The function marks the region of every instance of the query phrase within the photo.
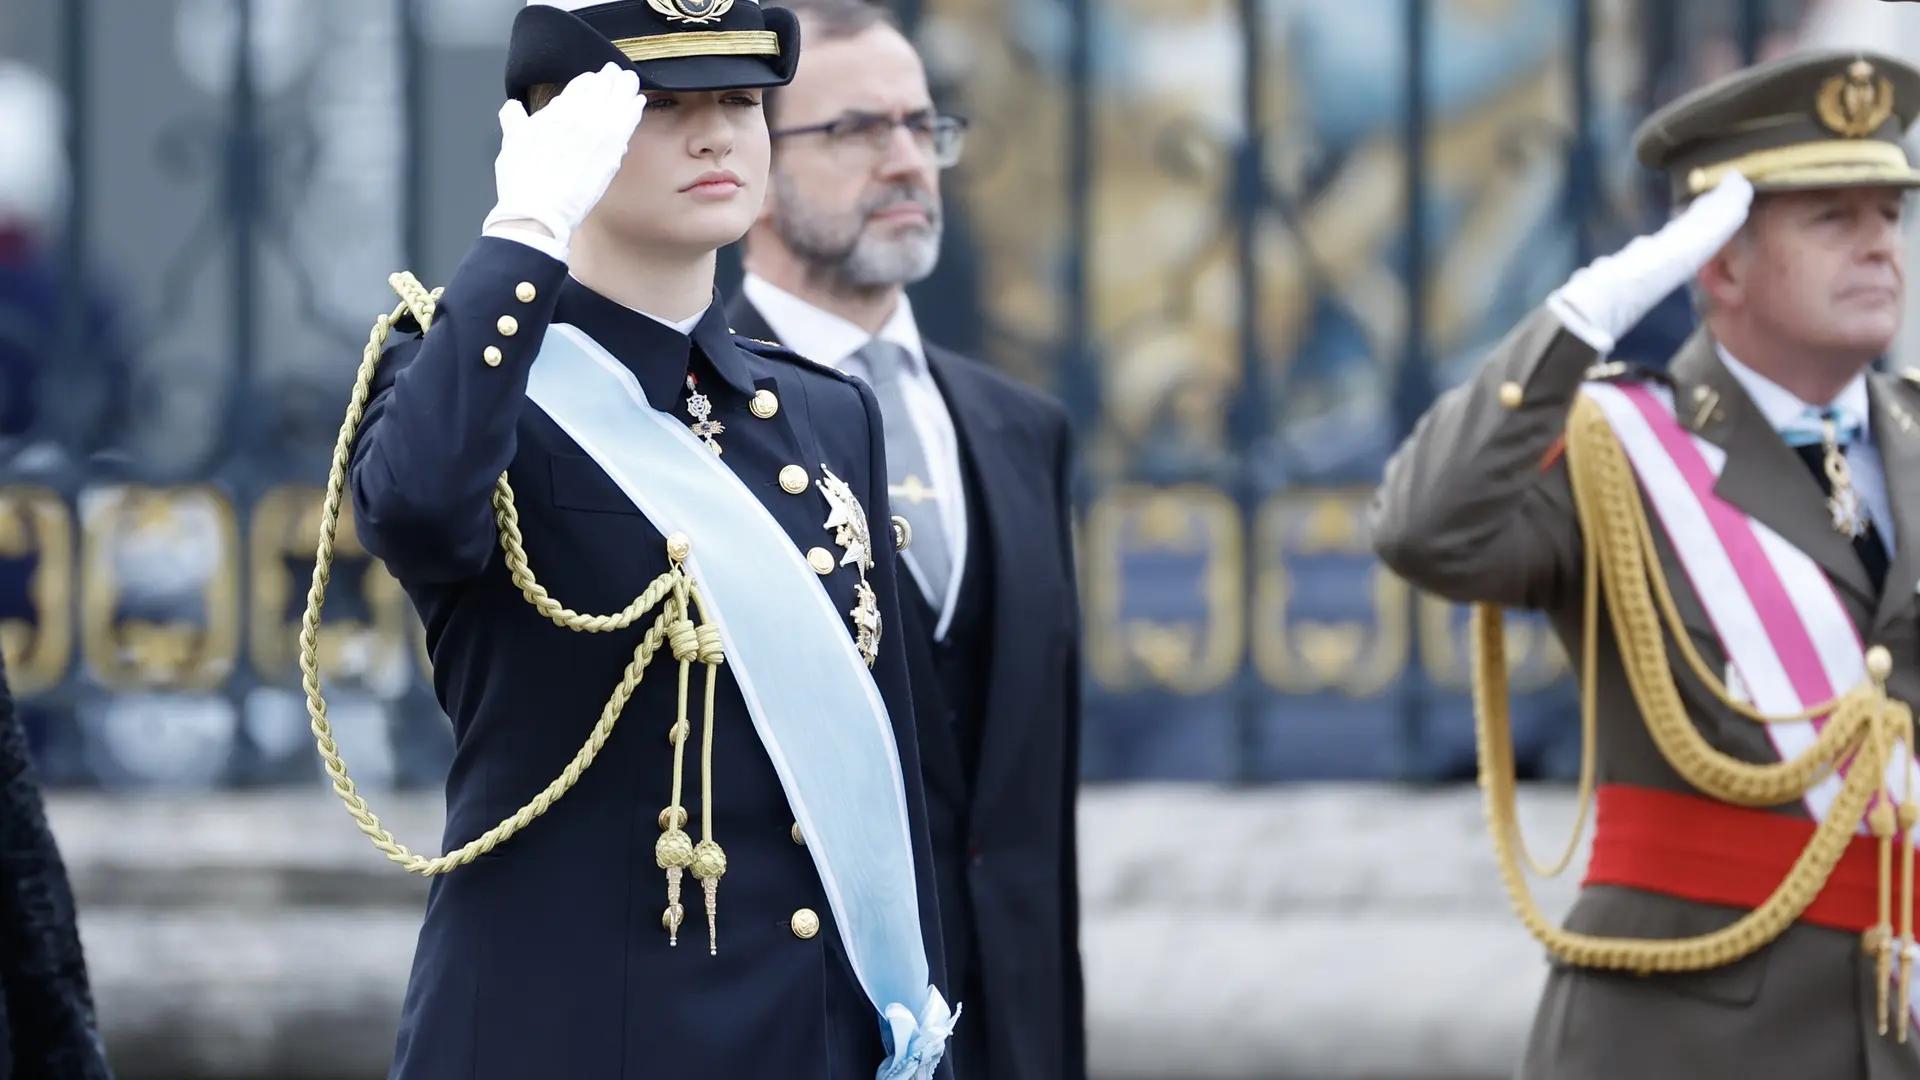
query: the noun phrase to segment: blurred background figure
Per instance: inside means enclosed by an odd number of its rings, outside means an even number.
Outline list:
[[[766,339],[871,383],[885,415],[891,511],[909,521],[913,539],[902,555],[901,640],[907,652],[953,998],[967,1004],[949,1054],[957,1080],[1084,1080],[1086,1068],[1075,817],[1079,773],[1081,636],[1073,567],[1073,433],[1060,402],[924,337],[906,287],[927,281],[938,263],[944,234],[942,177],[962,160],[966,121],[936,109],[921,59],[888,10],[862,0],[791,0],[805,45],[793,83],[766,97],[774,150],[771,192],[743,247],[746,278],[727,309],[737,332]]]
[[[29,744],[0,665],[0,1080],[112,1080],[96,1018],[85,957],[78,934],[74,897],[56,839],[49,829],[39,778],[32,762]]]
[[[71,188],[66,151],[65,101],[57,85],[39,70],[17,61],[0,60],[0,452],[11,456],[32,445],[84,456],[109,448],[120,439],[129,424],[127,370],[116,321],[107,301],[79,279],[63,248]],[[64,348],[62,320],[78,318],[80,349]]]

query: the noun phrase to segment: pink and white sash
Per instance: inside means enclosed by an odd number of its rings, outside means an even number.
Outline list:
[[[1632,463],[1640,484],[1711,622],[1750,705],[1765,715],[1790,715],[1839,696],[1867,679],[1862,638],[1831,582],[1808,555],[1713,491],[1726,461],[1726,451],[1684,429],[1676,418],[1670,392],[1662,386],[1589,382],[1583,392],[1601,408]],[[1813,743],[1825,721],[1820,719],[1766,725],[1767,732],[1782,761],[1799,755]],[[1816,820],[1823,818],[1839,792],[1844,774],[1830,776],[1808,792],[1804,803]],[[1887,788],[1896,799],[1904,795],[1908,772],[1920,792],[1920,775],[1910,757],[1900,754],[1888,765]],[[1863,820],[1856,831],[1869,832]]]
[[[1583,390],[1602,409],[1630,459],[1641,484],[1725,650],[1731,668],[1753,707],[1769,716],[1791,714],[1839,696],[1865,680],[1864,643],[1835,588],[1813,560],[1766,525],[1745,514],[1713,491],[1726,460],[1725,450],[1685,430],[1676,419],[1670,394],[1663,386],[1590,382]],[[1825,719],[1765,726],[1782,760],[1798,755],[1814,742]],[[1819,819],[1837,796],[1842,778],[1832,775],[1808,793],[1805,805]],[[1913,767],[1905,759],[1890,763],[1887,781],[1896,797],[1906,791],[1903,772]]]

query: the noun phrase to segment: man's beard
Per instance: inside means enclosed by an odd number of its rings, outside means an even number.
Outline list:
[[[780,210],[772,222],[786,246],[808,264],[810,274],[832,287],[863,291],[918,283],[932,273],[939,259],[943,217],[937,196],[914,186],[896,185],[869,195],[849,214],[824,213],[811,204],[786,175],[776,170],[771,179]],[[876,236],[867,228],[873,215],[908,202],[919,206],[928,214],[928,223],[890,238]]]

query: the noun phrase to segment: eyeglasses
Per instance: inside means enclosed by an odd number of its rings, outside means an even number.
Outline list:
[[[776,131],[769,134],[775,139],[814,134],[823,135],[830,148],[860,148],[879,154],[889,149],[895,127],[905,128],[920,149],[934,158],[940,169],[952,168],[960,158],[968,123],[965,118],[937,114],[924,110],[897,119],[887,115],[852,112],[830,122]]]

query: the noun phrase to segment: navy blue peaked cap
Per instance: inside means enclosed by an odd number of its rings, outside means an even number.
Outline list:
[[[800,47],[798,21],[790,10],[775,7],[763,8],[753,0],[635,0],[582,4],[561,1],[528,3],[514,19],[505,73],[506,95],[523,100],[528,89],[541,84],[565,84],[577,75],[598,70],[611,62],[636,71],[643,89],[686,91],[783,86],[792,80]]]

